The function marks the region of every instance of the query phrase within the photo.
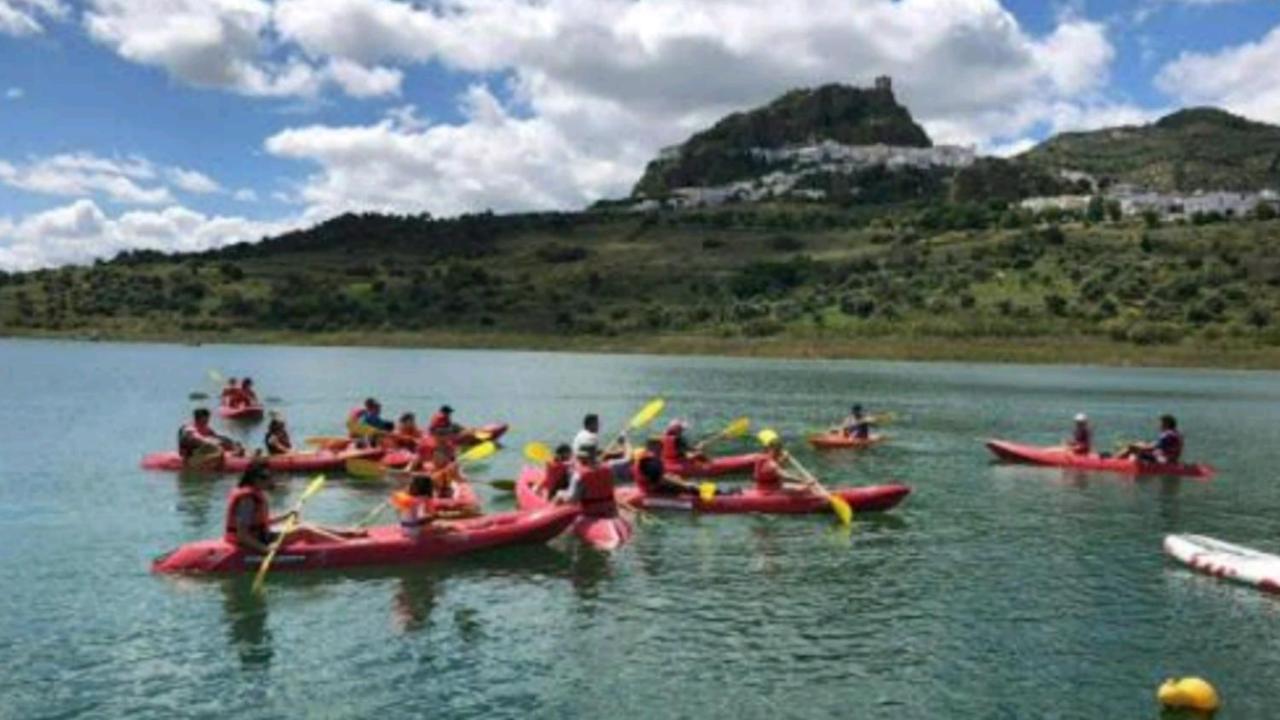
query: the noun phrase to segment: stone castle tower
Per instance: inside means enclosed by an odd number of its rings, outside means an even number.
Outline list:
[[[888,92],[892,93],[892,81],[891,76],[883,75],[875,78],[874,86],[877,91]]]

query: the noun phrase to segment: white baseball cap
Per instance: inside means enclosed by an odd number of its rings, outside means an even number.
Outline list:
[[[1075,422],[1087,422],[1088,418],[1084,413],[1078,413],[1075,417]]]

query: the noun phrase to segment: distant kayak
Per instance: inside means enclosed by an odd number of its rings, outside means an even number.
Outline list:
[[[1280,594],[1280,557],[1218,540],[1206,536],[1185,534],[1166,536],[1163,546],[1166,554],[1195,571],[1212,576],[1255,587],[1265,592]]]
[[[1105,457],[1097,454],[1078,454],[1061,447],[1045,447],[1025,445],[999,440],[990,440],[986,444],[989,450],[1000,459],[1009,462],[1136,475],[1158,475],[1208,478],[1213,476],[1215,471],[1210,466],[1201,464],[1170,464],[1141,462],[1134,458]]]
[[[286,473],[303,473],[337,471],[343,470],[347,459],[376,459],[384,453],[380,448],[334,452],[326,450],[262,456],[270,471]],[[141,465],[143,469],[154,470],[223,473],[239,473],[247,469],[254,457],[249,455],[238,456],[227,452],[220,457],[214,456],[203,465],[188,467],[176,451],[151,453],[143,457]]]
[[[760,452],[740,455],[709,458],[705,460],[689,459],[674,462],[663,460],[665,471],[684,478],[703,478],[752,473],[757,461],[763,456]]]
[[[253,405],[232,407],[224,405],[220,405],[218,409],[218,415],[224,419],[239,421],[257,421],[262,419],[264,415],[264,408],[260,405]]]
[[[647,510],[667,510],[714,514],[807,514],[831,512],[830,501],[817,494],[789,491],[763,492],[754,488],[748,488],[737,494],[723,494],[707,500],[691,495],[670,496],[645,494],[637,487],[626,487],[617,491],[619,501]],[[831,493],[842,498],[857,512],[875,512],[889,510],[897,505],[910,494],[911,488],[898,483],[863,487],[831,488]]]
[[[575,535],[588,546],[604,551],[612,551],[627,543],[633,535],[633,529],[631,523],[621,516],[607,517],[593,517],[581,514],[581,509],[578,504],[562,506],[572,508],[577,516],[571,527]],[[516,482],[517,506],[522,510],[536,510],[555,506],[550,500],[538,494],[535,489],[541,483],[543,476],[543,469],[525,466]]]
[[[296,543],[284,546],[271,564],[274,572],[403,565],[427,562],[504,546],[544,543],[558,535],[574,522],[577,512],[573,507],[547,507],[533,512],[512,512],[457,521],[439,521],[426,527],[417,539],[408,539],[397,524],[369,528],[367,536],[338,542]],[[151,570],[156,573],[231,573],[255,571],[263,560],[262,555],[217,538],[185,544],[154,561]]]
[[[888,436],[881,434],[875,434],[865,438],[858,438],[849,436],[841,432],[829,432],[811,435],[808,439],[809,444],[816,449],[859,449],[873,446],[884,442]]]

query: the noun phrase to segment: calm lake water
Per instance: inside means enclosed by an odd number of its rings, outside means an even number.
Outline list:
[[[1154,688],[1168,674],[1204,674],[1224,693],[1224,718],[1268,718],[1280,715],[1280,600],[1191,574],[1162,559],[1162,534],[1193,531],[1280,552],[1279,483],[1280,375],[1272,373],[599,356],[496,352],[90,344],[1,340],[0,455],[0,717],[612,717],[1155,718]],[[272,576],[264,601],[252,598],[246,581],[177,581],[148,574],[150,558],[187,541],[219,534],[231,479],[189,479],[137,469],[143,453],[169,447],[194,390],[210,391],[209,369],[254,377],[262,395],[280,397],[296,437],[337,432],[346,409],[371,392],[391,411],[414,408],[421,417],[446,400],[464,423],[503,419],[513,424],[508,447],[488,467],[488,477],[514,477],[525,441],[567,439],[589,409],[613,428],[657,394],[701,433],[744,413],[794,439],[842,414],[852,401],[900,412],[891,443],[862,455],[797,453],[831,485],[904,480],[916,491],[898,510],[882,517],[860,516],[850,537],[834,530],[830,518],[663,516],[610,558],[564,542],[391,572]],[[1101,443],[1152,434],[1153,417],[1168,410],[1181,418],[1192,458],[1210,461],[1221,470],[1216,480],[1131,479],[992,465],[980,441],[990,435],[1052,444],[1064,436],[1076,411],[1091,414]],[[306,508],[314,521],[353,523],[384,498],[384,490],[336,478]],[[290,502],[306,481],[295,478],[275,491],[276,506]],[[508,509],[512,497],[484,489],[488,509]]]

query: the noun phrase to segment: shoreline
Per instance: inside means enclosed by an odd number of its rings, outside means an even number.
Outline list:
[[[158,333],[131,331],[41,331],[17,332],[5,327],[0,338],[190,345],[288,345],[306,347],[343,347],[552,351],[609,354],[632,354],[789,359],[871,360],[926,362],[974,362],[1043,365],[1077,365],[1107,367],[1160,367],[1234,370],[1280,370],[1280,347],[1223,344],[1210,346],[1185,344],[1137,345],[1088,336],[960,339],[945,337],[881,336],[827,340],[811,337],[731,338],[696,335],[650,335],[642,348],[627,342],[626,338],[591,336],[554,336],[513,333],[449,331],[396,333],[355,331],[313,333],[284,331],[212,333],[192,332]]]

